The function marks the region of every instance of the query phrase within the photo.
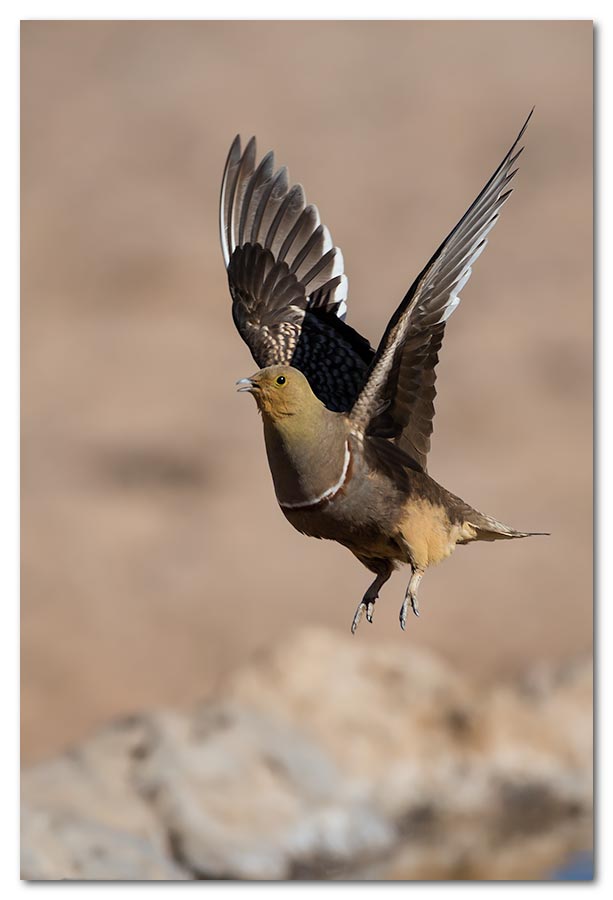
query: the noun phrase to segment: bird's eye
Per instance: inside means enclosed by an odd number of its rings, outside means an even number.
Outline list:
[[[286,382],[286,377],[282,375],[279,375],[276,380],[277,385],[284,385]]]

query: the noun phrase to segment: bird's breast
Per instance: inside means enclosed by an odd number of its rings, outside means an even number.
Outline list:
[[[301,533],[318,538],[333,540],[346,546],[353,551],[375,556],[403,559],[405,554],[398,544],[398,517],[400,506],[394,488],[382,478],[375,477],[369,471],[359,450],[350,439],[348,443],[349,451],[349,461],[346,478],[342,486],[331,495],[316,503],[300,505],[280,504],[285,517]]]
[[[285,429],[268,426],[265,420],[264,426],[267,455],[278,502],[282,509],[308,509],[330,501],[348,484],[352,477],[352,454],[347,436],[341,429]]]
[[[294,495],[294,500],[285,499],[281,496],[277,495],[278,502],[282,509],[293,510],[308,510],[318,508],[332,502],[345,488],[352,478],[352,455],[348,440],[345,440],[342,469],[337,479],[327,487],[315,493],[316,478],[303,479],[297,478],[299,490]],[[327,479],[321,479],[322,483]]]

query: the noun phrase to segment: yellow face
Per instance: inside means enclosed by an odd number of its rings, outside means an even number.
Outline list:
[[[288,366],[272,366],[260,370],[249,378],[242,379],[237,383],[239,392],[248,392],[253,395],[261,412],[273,419],[280,419],[288,416],[292,416],[304,410],[305,406],[314,403],[320,403],[313,393],[305,376],[298,370]]]

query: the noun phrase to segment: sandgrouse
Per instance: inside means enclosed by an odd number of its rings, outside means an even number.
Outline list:
[[[275,169],[271,151],[256,166],[256,145],[253,137],[242,152],[239,135],[231,145],[223,177],[220,202],[221,243],[228,276],[234,322],[261,370],[237,382],[239,391],[252,392],[262,416],[267,454],[279,507],[292,525],[306,535],[336,541],[349,549],[376,576],[353,615],[352,632],[364,614],[370,623],[379,591],[399,564],[408,564],[412,571],[400,613],[400,625],[405,628],[409,605],[418,616],[417,588],[427,567],[449,557],[457,544],[527,537],[538,532],[520,532],[476,510],[438,484],[427,473],[426,463],[433,426],[436,367],[447,320],[459,303],[461,293],[507,198],[529,116],[514,144],[469,209],[427,263],[392,316],[376,352],[362,336],[345,323],[347,287],[342,258],[313,205],[307,205],[301,185],[290,186],[287,168]]]

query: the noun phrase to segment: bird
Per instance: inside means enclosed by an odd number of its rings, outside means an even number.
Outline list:
[[[232,319],[260,369],[253,376],[237,380],[237,391],[252,393],[262,418],[266,452],[279,508],[292,526],[306,536],[335,541],[348,549],[375,577],[358,605],[350,627],[354,634],[364,615],[370,624],[381,589],[400,565],[408,565],[410,576],[398,618],[404,631],[410,609],[419,616],[418,588],[427,569],[450,556],[457,546],[479,541],[519,539],[544,533],[517,530],[479,511],[435,481],[426,470],[433,429],[436,369],[448,319],[460,303],[460,296],[512,190],[509,185],[516,174],[522,139],[534,110],[485,186],[418,275],[390,319],[377,348],[346,323],[348,284],[342,254],[299,184],[291,184],[286,167],[276,169],[272,150],[258,162],[254,136],[243,147],[238,134],[231,145],[223,174],[219,210],[220,237],[232,303]]]

